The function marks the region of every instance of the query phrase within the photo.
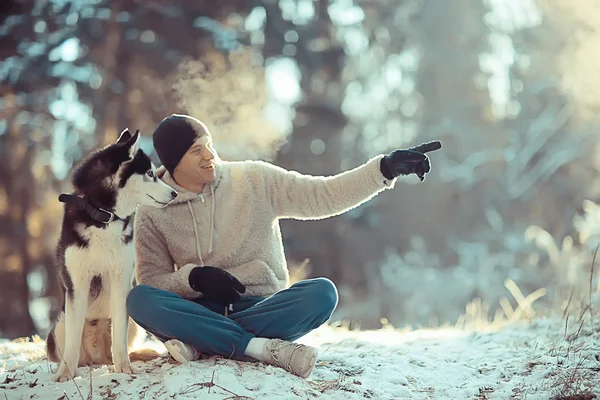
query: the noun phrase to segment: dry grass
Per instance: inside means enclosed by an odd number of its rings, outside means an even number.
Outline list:
[[[489,311],[489,305],[477,297],[467,304],[464,314],[460,316],[455,326],[457,329],[481,330],[496,329],[504,326],[507,324],[525,321],[531,321],[535,318],[536,314],[533,308],[534,302],[546,295],[547,292],[545,288],[538,289],[526,296],[522,292],[514,281],[507,279],[505,285],[517,303],[516,307],[513,307],[509,300],[505,297],[500,300],[500,307],[492,318],[490,318]]]
[[[596,248],[594,254],[591,265],[591,269],[589,281],[589,308],[590,320],[592,331],[593,332],[595,331],[594,322],[594,316],[592,308],[593,300],[592,302],[593,290],[593,280],[596,261],[596,256],[597,258],[598,251],[600,248],[600,243]]]
[[[587,357],[583,357],[574,367],[559,370],[553,378],[549,386],[555,389],[551,398],[554,400],[572,400],[576,399],[587,400],[594,399],[598,396],[593,392],[597,392],[598,387],[597,380],[598,372],[600,368],[596,369],[585,368],[582,364],[586,361]]]
[[[595,250],[591,265],[589,283],[589,296],[587,304],[580,304],[574,312],[578,317],[573,329],[569,334],[569,310],[571,306],[573,289],[563,313],[565,324],[563,337],[567,345],[561,360],[561,349],[552,349],[557,358],[557,372],[550,377],[549,387],[553,388],[552,400],[587,400],[596,399],[599,388],[600,360],[600,355],[595,354],[595,361],[590,359],[590,355],[579,356],[587,350],[578,340],[582,335],[593,336],[597,334],[594,323],[595,315],[593,304],[593,280],[597,255],[600,245]],[[589,312],[590,330],[584,332],[585,316]],[[576,364],[568,363],[574,358],[579,358]],[[565,363],[571,364],[563,367]]]

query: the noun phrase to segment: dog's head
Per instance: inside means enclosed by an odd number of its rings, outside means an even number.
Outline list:
[[[165,206],[177,196],[177,192],[159,179],[156,175],[156,169],[149,156],[139,149],[140,137],[139,130],[133,134],[126,128],[114,143],[94,153],[83,162],[73,176],[73,184],[76,190],[97,202],[100,207],[135,209],[137,205],[160,207]]]

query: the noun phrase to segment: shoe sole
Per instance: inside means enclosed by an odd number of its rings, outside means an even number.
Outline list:
[[[178,362],[182,364],[187,364],[193,361],[189,359],[184,355],[180,346],[172,341],[168,341],[164,343],[164,344],[172,358],[176,360]]]
[[[310,364],[310,368],[304,374],[300,375],[299,376],[305,379],[307,379],[311,374],[316,364],[318,353],[315,352],[311,360]]]

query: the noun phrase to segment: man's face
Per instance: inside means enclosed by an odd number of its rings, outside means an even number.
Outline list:
[[[206,135],[197,139],[180,161],[174,171],[174,179],[177,181],[192,181],[199,184],[209,184],[215,180],[215,158],[216,154],[212,146],[212,142],[210,137]]]

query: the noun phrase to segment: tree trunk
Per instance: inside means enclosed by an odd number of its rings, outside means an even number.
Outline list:
[[[29,311],[29,290],[27,282],[27,277],[30,265],[30,260],[27,247],[29,236],[27,225],[27,219],[30,203],[34,197],[31,173],[29,167],[32,161],[33,149],[26,141],[21,139],[20,128],[8,117],[10,130],[0,137],[0,175],[3,192],[0,200],[4,203],[0,212],[0,285],[0,311],[0,337],[12,339],[33,334],[35,327]],[[11,95],[5,97],[11,103]]]

